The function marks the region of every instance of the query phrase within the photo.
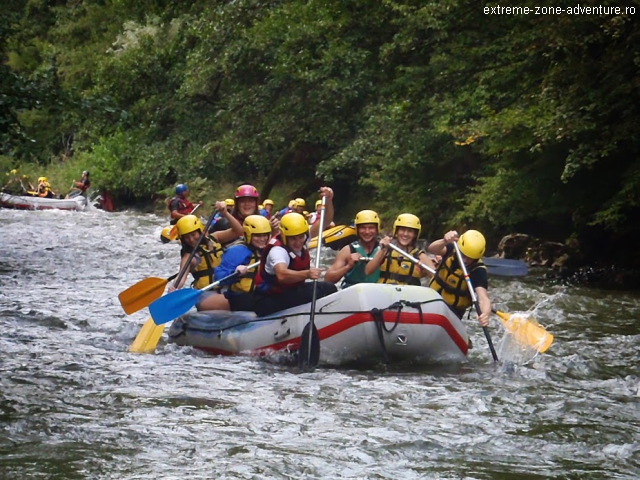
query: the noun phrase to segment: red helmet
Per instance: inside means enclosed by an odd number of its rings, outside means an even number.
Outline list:
[[[235,193],[235,198],[250,197],[258,199],[259,195],[257,190],[254,186],[246,184],[247,185],[242,185],[238,187]]]

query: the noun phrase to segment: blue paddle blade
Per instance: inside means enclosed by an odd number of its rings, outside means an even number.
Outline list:
[[[190,288],[177,290],[156,300],[149,305],[149,310],[155,324],[160,325],[166,323],[175,319],[189,311],[196,303],[199,297],[202,292],[198,290]]]
[[[524,276],[528,275],[528,267],[526,263],[519,260],[486,257],[482,259],[484,264],[486,265],[489,273],[494,275],[505,276]]]

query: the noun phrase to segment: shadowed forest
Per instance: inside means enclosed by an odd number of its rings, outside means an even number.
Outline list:
[[[292,196],[312,197],[319,184],[334,185],[339,220],[346,222],[359,207],[376,208],[387,223],[404,210],[421,217],[424,237],[437,238],[448,228],[478,228],[495,244],[505,233],[520,232],[573,246],[584,260],[640,266],[638,208],[640,200],[639,121],[640,97],[640,34],[636,15],[486,15],[483,7],[497,4],[454,0],[428,3],[421,0],[278,1],[4,0],[0,24],[0,91],[0,168],[45,173],[62,184],[84,169],[91,170],[93,187],[108,190],[118,206],[163,202],[178,182],[186,182],[202,192],[211,191],[249,181],[259,187],[263,199],[270,195],[283,202]],[[562,0],[553,6],[576,6]]]

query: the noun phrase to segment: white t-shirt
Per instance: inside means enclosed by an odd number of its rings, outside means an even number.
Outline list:
[[[271,275],[275,275],[275,265],[282,263],[289,264],[290,259],[294,255],[301,256],[303,252],[297,253],[290,252],[283,247],[279,246],[275,246],[270,250],[266,260],[265,269],[266,273]]]

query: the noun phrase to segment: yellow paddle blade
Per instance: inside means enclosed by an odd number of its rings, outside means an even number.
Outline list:
[[[155,277],[150,277],[141,281],[125,290],[118,295],[119,300],[126,314],[129,315],[146,307],[155,300],[159,298],[163,293],[168,280]]]
[[[130,352],[135,353],[153,353],[163,332],[165,324],[156,325],[151,317],[145,323],[129,349]]]
[[[500,318],[504,326],[515,338],[518,342],[532,347],[542,354],[552,345],[554,339],[553,335],[548,332],[533,319],[529,319],[519,315],[511,314],[498,311],[496,313]]]

